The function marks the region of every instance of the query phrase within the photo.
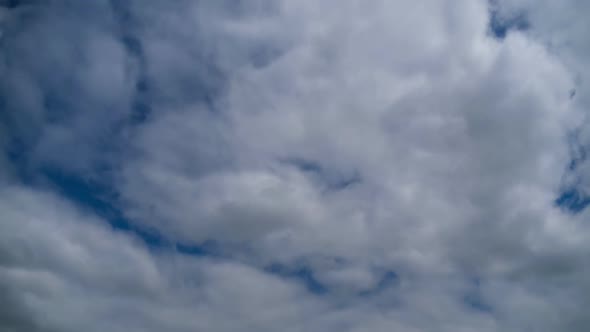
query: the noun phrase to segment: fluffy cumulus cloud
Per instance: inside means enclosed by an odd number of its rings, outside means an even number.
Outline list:
[[[447,1],[265,0],[225,1],[53,1],[0,1],[0,332],[55,331],[588,331],[590,322],[585,309],[590,303],[589,229],[590,173],[587,161],[590,46],[586,37],[588,6],[579,1],[476,0]]]

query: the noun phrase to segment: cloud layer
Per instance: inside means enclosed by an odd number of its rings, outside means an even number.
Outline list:
[[[589,176],[585,147],[590,143],[585,113],[589,105],[586,6],[573,0],[560,2],[511,0],[485,1],[227,1],[96,1],[89,3],[62,1],[0,1],[0,263],[0,295],[7,304],[0,311],[0,331],[523,331],[587,331],[590,322],[585,312],[590,292],[586,259],[590,252],[587,204]]]

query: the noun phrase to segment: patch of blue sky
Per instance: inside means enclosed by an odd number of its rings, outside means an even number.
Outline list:
[[[463,294],[462,299],[463,303],[469,308],[473,310],[485,313],[492,313],[493,309],[492,305],[486,301],[481,291],[481,280],[478,278],[474,278],[470,284],[466,292]]]
[[[265,272],[273,274],[288,279],[294,280],[302,284],[311,293],[318,295],[322,295],[329,292],[329,288],[318,280],[315,276],[311,267],[305,265],[297,266],[292,266],[279,263],[274,263],[264,268]]]
[[[280,161],[285,164],[293,166],[300,170],[301,172],[309,174],[312,178],[325,186],[328,190],[335,191],[342,190],[359,183],[362,181],[360,174],[357,171],[341,172],[326,169],[321,163],[313,160],[302,158],[295,157],[291,158],[286,158]]]
[[[587,153],[586,148],[579,140],[579,131],[574,131],[568,135],[568,142],[570,149],[570,160],[565,171],[564,178],[569,178],[569,183],[566,183],[555,200],[555,205],[571,213],[578,213],[584,210],[590,203],[590,198],[585,191],[582,190],[580,186],[580,180],[577,173],[579,167],[587,161]]]
[[[571,188],[561,193],[555,201],[556,205],[565,210],[575,214],[580,212],[584,210],[590,203],[590,197],[584,193],[578,188]]]
[[[142,240],[150,250],[173,250],[182,254],[194,256],[216,256],[218,251],[215,243],[211,241],[206,241],[202,244],[194,244],[173,242],[155,230],[143,227],[127,218],[119,207],[119,200],[118,193],[107,183],[84,178],[78,175],[57,169],[45,168],[40,171],[49,187],[80,208],[88,211],[100,217],[108,222],[112,228],[118,231],[126,232]]]
[[[531,24],[525,12],[520,12],[512,13],[509,15],[500,12],[495,1],[490,1],[491,5],[489,25],[489,32],[497,39],[504,39],[510,31],[524,31],[530,29]]]
[[[264,269],[267,272],[299,283],[305,287],[310,293],[317,295],[325,295],[330,293],[334,290],[330,288],[330,285],[324,283],[316,277],[316,274],[311,266],[303,263],[288,265],[280,263],[272,263]],[[375,271],[381,274],[379,280],[376,285],[369,289],[357,292],[354,296],[367,297],[376,296],[392,288],[399,284],[400,278],[398,274],[392,270]]]

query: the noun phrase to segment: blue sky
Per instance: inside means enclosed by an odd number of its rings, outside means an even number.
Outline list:
[[[586,331],[590,323],[584,309],[588,303],[588,186],[586,147],[590,143],[586,120],[590,46],[586,39],[588,6],[575,1],[481,0],[400,2],[254,0],[238,1],[42,1],[0,1],[0,293],[7,303],[0,311],[0,331],[525,331]]]

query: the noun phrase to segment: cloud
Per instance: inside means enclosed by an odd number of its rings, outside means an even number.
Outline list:
[[[128,199],[141,220],[156,228],[166,219],[165,232],[179,226],[182,238],[191,237],[196,241],[257,234],[244,242],[255,245],[278,238],[284,250],[262,250],[281,255],[292,240],[298,255],[368,256],[422,246],[421,250],[432,252],[431,245],[444,241],[440,236],[447,231],[457,234],[470,223],[498,225],[490,221],[511,213],[503,198],[521,186],[545,198],[550,206],[567,151],[562,141],[562,123],[566,121],[568,104],[567,88],[570,78],[565,68],[540,46],[520,35],[510,36],[501,44],[487,36],[487,7],[482,4],[456,7],[468,11],[453,27],[444,22],[436,5],[423,13],[419,4],[404,10],[432,16],[428,24],[392,20],[396,8],[366,6],[357,23],[342,23],[338,14],[332,21],[312,14],[317,8],[305,5],[278,14],[297,21],[302,28],[293,44],[278,59],[264,67],[243,67],[229,81],[229,89],[220,99],[216,114],[210,115],[201,107],[163,115],[141,129],[138,145],[139,159],[126,169],[121,193]],[[291,158],[309,159],[330,173],[359,173],[360,183],[340,190],[327,190],[320,180],[282,161]],[[265,232],[222,232],[202,226],[210,224],[220,227],[225,223]],[[227,166],[205,170],[199,163],[215,163],[216,159]],[[404,26],[415,33],[414,39],[398,32]],[[343,13],[356,9],[354,3],[341,4]],[[238,211],[219,219],[222,210]],[[362,15],[373,19],[363,25]],[[259,198],[269,206],[252,201]],[[253,222],[267,225],[259,229]]]
[[[7,330],[222,331],[523,331],[585,331],[589,323],[583,310],[590,290],[584,258],[589,253],[586,209],[574,213],[558,204],[565,190],[586,197],[585,129],[587,47],[579,4],[519,1],[421,1],[410,3],[379,1],[259,1],[214,2],[99,1],[85,7],[70,1],[6,3],[0,13],[0,101],[2,108],[0,218],[0,292],[11,304],[0,313]],[[79,186],[68,191],[66,177]],[[215,251],[191,251],[211,245]],[[149,232],[159,241],[145,239]]]
[[[2,314],[4,323],[13,324],[3,328],[20,330],[20,326],[31,326],[40,330],[71,331],[82,328],[98,331],[107,328],[117,331],[132,330],[141,331],[167,329],[185,331],[203,328],[214,330],[224,330],[218,323],[234,328],[240,328],[240,324],[247,323],[256,325],[268,320],[273,324],[284,318],[293,318],[299,311],[304,312],[318,305],[311,299],[306,299],[301,289],[282,280],[237,263],[153,254],[137,239],[116,233],[98,219],[80,212],[51,194],[30,191],[22,188],[8,187],[2,191],[2,219],[6,221],[2,238],[2,265],[0,269],[2,284],[11,286],[6,290],[11,296]],[[235,322],[226,319],[234,315]],[[15,306],[22,310],[13,313]]]
[[[35,163],[47,164],[69,169],[85,171],[100,167],[106,161],[100,157],[109,147],[108,137],[116,133],[115,126],[129,115],[133,93],[137,66],[134,60],[127,55],[123,46],[112,32],[115,21],[107,2],[98,2],[86,7],[75,5],[54,5],[43,2],[31,2],[8,9],[6,27],[2,39],[3,46],[2,59],[2,101],[6,110],[4,122],[10,127],[9,134],[19,153],[35,150],[25,157],[34,159]],[[66,158],[75,154],[77,158]]]

